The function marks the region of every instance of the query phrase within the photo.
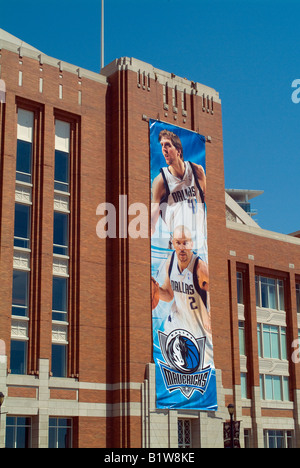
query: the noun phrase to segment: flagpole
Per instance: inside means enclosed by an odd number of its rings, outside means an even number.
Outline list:
[[[104,0],[101,0],[101,70],[104,66]]]

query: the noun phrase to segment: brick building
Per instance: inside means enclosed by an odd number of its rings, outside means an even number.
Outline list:
[[[300,446],[300,370],[297,351],[300,310],[300,235],[283,235],[262,230],[225,191],[224,180],[221,100],[214,89],[176,76],[134,59],[123,57],[108,65],[98,74],[50,57],[0,29],[0,143],[0,273],[0,390],[5,397],[1,410],[0,446],[61,447],[223,447],[223,422],[228,419],[227,404],[234,403],[236,420],[241,421],[241,447]],[[208,230],[208,244],[210,263],[212,323],[219,409],[216,413],[189,411],[157,410],[155,404],[155,375],[152,354],[150,287],[150,239],[123,237],[100,239],[96,232],[99,204],[107,202],[116,206],[117,232],[119,232],[120,195],[127,195],[127,205],[140,201],[150,207],[148,122],[150,118],[166,121],[200,133],[206,137]]]

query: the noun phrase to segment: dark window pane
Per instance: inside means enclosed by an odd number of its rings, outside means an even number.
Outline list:
[[[11,343],[11,349],[10,364],[11,372],[12,374],[16,374],[23,375],[27,373],[27,342],[23,341],[12,340]]]
[[[49,436],[48,447],[51,448],[56,448],[56,428],[54,427],[49,427]]]
[[[53,277],[53,283],[52,306],[52,320],[60,320],[67,321],[67,288],[68,282],[67,278]]]
[[[28,272],[15,270],[13,272],[13,281],[12,304],[12,315],[24,316],[28,316],[28,294],[29,274]]]
[[[17,431],[16,448],[29,448],[30,446],[30,427],[17,427]]]
[[[69,154],[61,151],[56,150],[55,153],[55,189],[63,191],[68,191],[69,189]]]
[[[68,254],[68,215],[64,213],[54,212],[54,221],[53,242],[54,246],[52,251],[57,254],[66,255]]]
[[[67,348],[66,345],[57,345],[53,344],[52,347],[52,368],[51,370],[54,377],[66,377],[67,370],[66,367],[66,352]]]
[[[8,427],[7,425],[6,430],[6,436],[5,447],[8,448],[14,448],[14,428],[12,427]]]
[[[28,248],[30,247],[29,243],[30,233],[30,205],[24,205],[17,203],[15,205],[15,213],[14,236],[14,245],[18,247]]]
[[[32,143],[23,141],[18,139],[17,144],[17,155],[16,168],[17,174],[16,176],[17,180],[26,182],[31,183],[31,161],[32,147]]]
[[[72,419],[60,418],[49,418],[49,448],[72,448]]]

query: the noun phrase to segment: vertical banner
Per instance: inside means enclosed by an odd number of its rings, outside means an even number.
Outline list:
[[[207,217],[205,200],[206,188],[205,155],[205,138],[197,133],[155,120],[150,120],[151,197],[151,265],[153,348],[154,359],[156,366],[156,394],[157,408],[206,410],[217,411],[216,381],[212,341],[207,242]]]
[[[240,435],[240,421],[232,421],[232,424],[231,422],[227,422],[223,423],[223,432],[224,444],[224,448],[240,448],[240,443],[239,439]]]

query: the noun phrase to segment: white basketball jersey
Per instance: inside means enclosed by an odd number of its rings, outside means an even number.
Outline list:
[[[165,197],[161,200],[161,205],[162,217],[171,233],[173,233],[175,228],[182,225],[188,227],[192,234],[192,239],[194,243],[193,249],[206,250],[206,219],[204,198],[203,193],[196,176],[191,162],[185,161],[185,172],[182,179],[174,176],[167,167],[162,168],[161,172],[165,185],[166,193]]]
[[[197,265],[199,258],[194,252],[189,264],[186,269],[181,272],[179,268],[176,252],[174,252],[171,258],[169,270],[169,276],[171,285],[174,295],[174,301],[172,305],[171,312],[165,325],[165,331],[169,332],[175,329],[181,329],[189,331],[196,339],[206,335],[205,360],[207,364],[213,360],[212,336],[204,329],[202,318],[202,312],[207,314],[206,307],[208,308],[208,295],[205,291],[200,289],[197,277]]]
[[[184,329],[186,329],[195,336],[199,330],[203,331],[202,328],[201,311],[202,307],[205,307],[204,300],[206,303],[206,292],[203,291],[202,299],[199,293],[200,288],[196,288],[194,278],[196,266],[199,257],[194,253],[189,264],[186,269],[180,272],[176,252],[172,254],[169,271],[169,276],[171,285],[174,295],[174,306],[171,316],[171,320],[175,318],[180,321]]]

